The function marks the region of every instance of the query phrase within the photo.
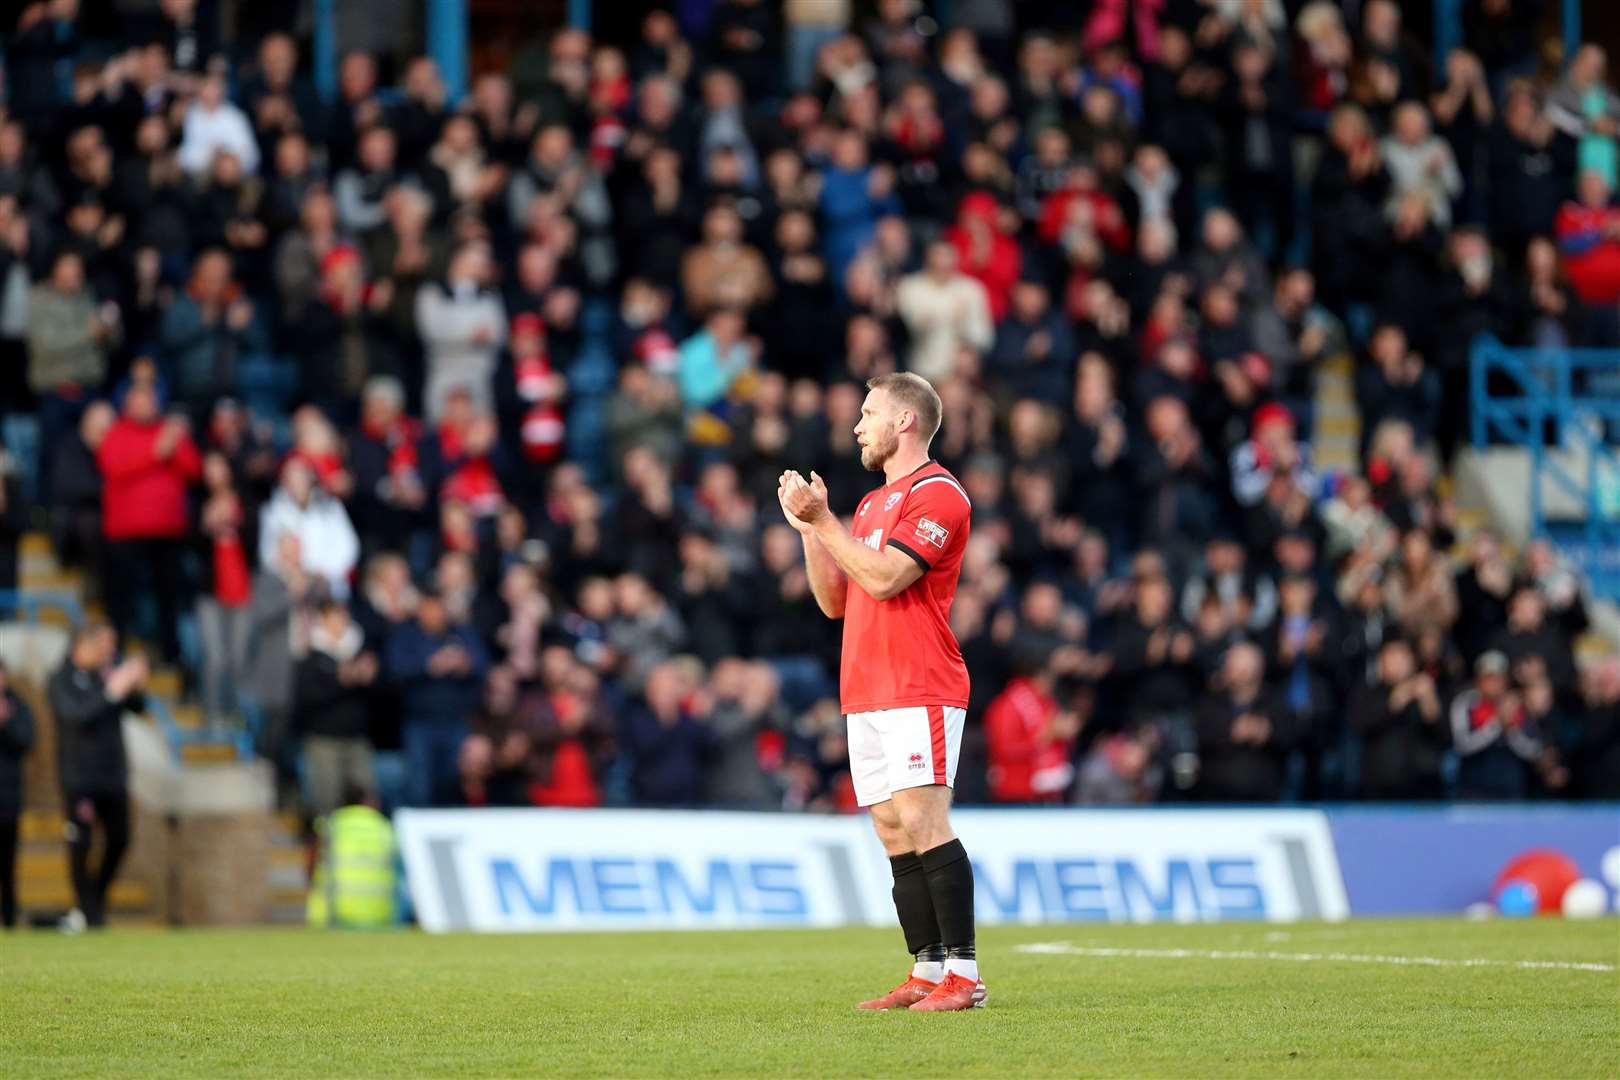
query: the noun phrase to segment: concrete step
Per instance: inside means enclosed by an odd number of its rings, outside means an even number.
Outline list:
[[[1354,441],[1359,439],[1361,427],[1359,413],[1342,413],[1316,417],[1314,435],[1317,442],[1333,439]]]
[[[204,744],[188,744],[181,748],[181,763],[186,766],[203,766],[229,764],[236,764],[239,760],[234,746],[227,743],[208,743]]]
[[[33,810],[25,810],[19,821],[19,845],[24,847],[30,844],[62,841],[64,836],[64,824],[62,816],[55,811]]]
[[[20,557],[38,557],[42,556],[54,559],[54,550],[49,535],[45,531],[26,531],[19,537],[18,551]]]
[[[180,700],[182,695],[183,685],[180,673],[175,669],[167,667],[159,667],[152,671],[147,684],[147,693],[166,699],[170,703]]]
[[[19,588],[24,591],[53,592],[69,593],[76,597],[81,596],[87,584],[83,570],[62,569],[51,564],[37,563],[21,563],[19,567]]]

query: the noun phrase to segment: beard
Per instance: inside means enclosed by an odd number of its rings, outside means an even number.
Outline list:
[[[886,440],[879,443],[874,443],[861,447],[860,456],[862,466],[869,471],[882,471],[888,461],[898,449],[898,438],[892,435]]]

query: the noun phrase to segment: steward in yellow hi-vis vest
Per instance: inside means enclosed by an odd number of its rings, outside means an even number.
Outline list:
[[[307,919],[310,926],[355,929],[387,928],[395,924],[396,908],[395,836],[390,821],[367,801],[356,800],[316,823],[320,848],[307,904]]]

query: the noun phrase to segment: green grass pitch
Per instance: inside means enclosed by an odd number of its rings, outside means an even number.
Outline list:
[[[316,933],[298,930],[122,931],[71,938],[29,933],[0,936],[0,1077],[613,1076],[1513,1077],[1517,1080],[1620,1076],[1620,923],[1604,921],[1362,921],[1331,925],[1060,926],[986,929],[979,939],[990,1007],[961,1014],[859,1013],[852,1003],[893,984],[906,968],[896,930],[504,936]],[[1048,942],[1047,953],[1018,949]]]

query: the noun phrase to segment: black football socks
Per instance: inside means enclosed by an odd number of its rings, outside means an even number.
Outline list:
[[[936,983],[942,976],[946,955],[923,858],[914,852],[890,857],[893,880],[892,895],[908,951],[912,953],[916,962],[913,973]]]
[[[940,936],[946,951],[946,969],[968,977],[977,978],[974,926],[974,889],[972,865],[960,840],[953,840],[921,853],[920,858]]]

